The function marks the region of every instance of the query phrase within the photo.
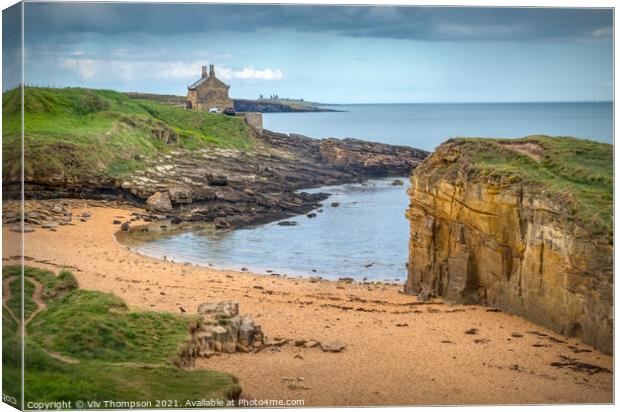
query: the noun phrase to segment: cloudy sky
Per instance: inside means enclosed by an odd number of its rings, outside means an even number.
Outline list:
[[[26,83],[59,86],[80,86],[142,92],[186,94],[186,87],[199,77],[201,64],[215,64],[218,77],[230,84],[232,96],[253,98],[261,94],[277,93],[281,96],[336,103],[395,102],[587,101],[612,99],[612,71],[613,25],[611,9],[546,9],[402,7],[263,6],[166,4],[74,4],[27,3],[25,7]],[[6,39],[11,30],[5,13],[5,63],[12,50]],[[16,80],[7,72],[3,79],[3,89]]]

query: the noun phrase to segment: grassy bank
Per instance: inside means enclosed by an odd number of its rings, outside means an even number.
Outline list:
[[[29,313],[38,307],[34,294],[34,281],[43,286],[42,299],[47,307],[35,316],[26,326],[25,383],[25,400],[38,402],[59,401],[96,400],[151,401],[154,408],[156,400],[169,399],[178,401],[168,407],[188,407],[185,402],[189,400],[212,399],[227,399],[238,394],[240,390],[235,378],[227,374],[205,370],[185,371],[173,366],[170,361],[177,349],[188,336],[187,328],[193,317],[160,312],[146,312],[130,311],[121,299],[111,294],[79,289],[71,273],[64,271],[58,276],[51,272],[34,268],[26,268],[26,292],[25,300]],[[15,317],[19,318],[19,306],[12,305],[13,294],[7,305],[3,306],[3,392],[19,399],[20,355]],[[3,279],[14,278],[19,284],[19,266],[3,267]]]
[[[446,162],[435,170],[433,179],[446,177],[453,179],[463,172],[471,179],[479,179],[493,182],[499,185],[522,184],[538,191],[544,196],[564,205],[569,219],[577,221],[593,235],[604,236],[611,242],[613,237],[613,145],[569,137],[529,136],[521,139],[489,139],[463,138],[453,139],[443,144],[438,150],[444,154],[443,158],[455,159],[456,161]]]
[[[77,88],[57,89],[26,87],[24,97],[25,127],[25,175],[83,179],[93,176],[118,177],[140,167],[145,160],[159,154],[169,152],[176,147],[194,149],[210,146],[247,150],[251,149],[253,142],[251,130],[243,119],[218,114],[192,111],[148,100],[132,99],[122,93],[112,91]],[[20,127],[21,123],[19,88],[3,93],[3,149],[5,177],[18,177]]]

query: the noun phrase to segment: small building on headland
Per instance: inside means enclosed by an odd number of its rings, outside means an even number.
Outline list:
[[[200,79],[188,87],[186,106],[188,109],[204,111],[216,111],[221,113],[226,109],[230,109],[234,110],[234,101],[230,99],[228,94],[230,86],[216,78],[214,66],[212,63],[207,74],[206,66],[202,66],[202,74]]]
[[[207,74],[206,66],[202,66],[202,74],[200,79],[190,86],[188,86],[188,91],[186,101],[186,109],[223,113],[243,117],[250,126],[259,133],[263,133],[262,113],[250,112],[239,112],[235,113],[234,102],[229,96],[229,92],[230,86],[216,78],[214,66],[212,63]]]

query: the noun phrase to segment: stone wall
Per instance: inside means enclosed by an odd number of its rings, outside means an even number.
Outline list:
[[[237,112],[236,114],[239,116],[243,116],[246,122],[259,133],[263,133],[263,120],[262,113],[250,112],[245,112],[241,113]]]
[[[486,304],[523,317],[565,335],[577,337],[605,352],[611,352],[613,347],[613,247],[607,242],[590,236],[587,231],[565,218],[564,205],[552,202],[543,196],[540,191],[521,184],[501,185],[468,179],[466,170],[459,176],[445,176],[437,181],[428,178],[446,162],[459,162],[458,155],[440,149],[411,174],[410,205],[407,214],[410,224],[408,275],[405,291],[425,299],[431,296],[438,296],[454,302]]]

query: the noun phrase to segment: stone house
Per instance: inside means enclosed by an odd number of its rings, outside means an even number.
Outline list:
[[[186,106],[189,109],[205,111],[214,111],[223,112],[226,108],[234,109],[234,103],[229,97],[228,93],[230,86],[225,84],[220,80],[216,78],[215,73],[214,65],[210,65],[208,75],[207,73],[206,66],[202,66],[202,74],[200,79],[188,87]]]

